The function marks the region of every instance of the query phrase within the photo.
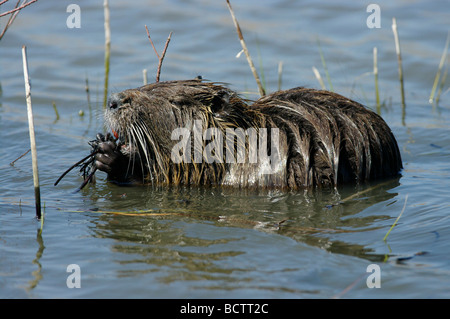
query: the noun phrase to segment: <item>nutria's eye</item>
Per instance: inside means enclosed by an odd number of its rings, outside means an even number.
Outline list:
[[[117,101],[113,100],[109,102],[109,107],[110,109],[114,109],[118,108],[118,104]]]

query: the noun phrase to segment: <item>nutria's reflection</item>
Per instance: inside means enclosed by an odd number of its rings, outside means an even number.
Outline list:
[[[252,229],[282,235],[331,252],[355,256],[377,262],[383,261],[385,257],[364,246],[357,239],[364,240],[369,232],[376,229],[374,222],[392,218],[392,214],[380,215],[378,210],[370,214],[371,207],[382,202],[388,208],[389,201],[399,195],[391,190],[399,185],[399,177],[359,187],[346,187],[335,190],[311,190],[299,192],[289,192],[276,190],[244,189],[217,187],[153,187],[125,188],[112,185],[103,189],[93,188],[83,191],[86,197],[90,197],[94,205],[98,199],[99,210],[114,212],[131,212],[131,216],[102,213],[92,229],[94,236],[117,239],[117,249],[127,253],[130,247],[127,243],[142,244],[136,252],[141,251],[144,255],[156,260],[163,256],[170,259],[179,257],[177,248],[186,245],[197,247],[236,240],[236,234],[231,230],[219,231],[224,227]],[[197,224],[210,226],[209,233],[194,233]],[[180,227],[176,227],[179,222],[190,224],[191,232],[187,233]],[[221,233],[220,239],[215,239],[217,230]],[[368,210],[369,214],[359,215],[363,210]],[[224,232],[230,235],[224,237]]]

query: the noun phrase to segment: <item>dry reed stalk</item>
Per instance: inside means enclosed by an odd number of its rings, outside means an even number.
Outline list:
[[[325,85],[317,68],[316,67],[312,67],[313,72],[320,85],[323,90],[327,89],[326,88]]]
[[[172,33],[171,31],[167,39],[162,53],[161,56],[159,54],[156,49],[152,40],[151,39],[147,25],[145,25],[145,27],[147,34],[148,38],[150,42],[159,61],[158,64],[157,72],[156,77],[156,82],[159,82],[160,80],[160,76],[162,64],[167,50],[169,44],[171,39]]]
[[[266,94],[263,86],[260,79],[250,55],[248,50],[238,22],[236,18],[233,10],[229,1],[230,0],[226,0],[228,8],[230,12],[235,26],[237,31],[238,36],[240,40],[241,45],[245,54],[249,65],[257,84],[260,95],[263,96]]]
[[[109,75],[110,65],[110,51],[111,43],[110,20],[110,14],[108,0],[104,0],[103,7],[104,5],[104,18],[105,40],[105,72],[104,87],[104,91],[103,108],[107,108],[106,107],[108,92]]]
[[[282,77],[283,65],[283,61],[280,61],[278,65],[278,90],[281,90],[282,86]]]
[[[14,166],[15,162],[22,158],[23,157],[31,151],[31,149],[27,150],[24,154],[21,155],[16,159],[9,164],[12,166]]]
[[[22,46],[23,67],[24,77],[27,107],[29,130],[32,159],[33,178],[35,194],[36,214],[37,219],[41,219],[41,209],[40,190],[38,170],[37,156],[35,136],[32,108],[31,99],[31,88],[29,80],[27,58],[26,50],[26,46]]]
[[[381,108],[379,95],[378,76],[377,56],[377,49],[375,46],[373,49],[373,55],[374,67],[373,71],[375,80],[375,89],[376,101],[376,105],[377,113],[380,114],[381,112]]]
[[[401,96],[403,111],[405,108],[405,103],[404,84],[403,73],[402,64],[402,60],[400,46],[397,27],[395,16],[392,21],[392,28],[394,36],[395,41],[395,45],[398,62],[398,66],[399,78],[401,89]]]
[[[147,73],[147,69],[143,69],[143,84],[146,85],[147,85],[148,81]]]
[[[13,22],[20,11],[16,11],[14,12],[10,12],[8,13],[12,13],[7,22],[1,34],[0,35],[0,40],[2,39],[6,32]],[[20,2],[20,0],[18,0],[15,6],[15,10],[17,8]],[[1,2],[0,1],[0,5],[1,5],[7,1],[9,0],[5,0]],[[8,14],[7,12],[6,14],[2,14],[4,15]]]
[[[19,8],[18,5],[20,1],[18,1],[14,9],[8,11],[0,14],[0,17],[2,17],[12,13],[16,13],[22,9],[28,6],[37,1],[38,0],[31,0],[28,2],[24,2]],[[2,1],[1,0],[0,5],[8,1],[6,0],[7,1]]]

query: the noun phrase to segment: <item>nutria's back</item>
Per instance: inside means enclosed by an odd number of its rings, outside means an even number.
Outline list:
[[[250,107],[270,117],[277,127],[282,128],[288,137],[289,153],[287,165],[287,182],[289,186],[304,185],[335,185],[352,181],[364,181],[373,180],[378,178],[398,175],[402,167],[401,157],[396,140],[391,130],[382,118],[362,105],[338,94],[327,91],[304,88],[296,88],[277,92],[259,99]]]
[[[333,186],[347,182],[357,182],[397,175],[402,167],[400,153],[394,136],[382,118],[358,103],[332,92],[301,88],[276,92],[251,103],[242,99],[239,95],[222,85],[197,80],[156,83],[112,95],[105,116],[107,124],[119,138],[120,153],[120,165],[108,162],[107,172],[111,178],[125,182],[132,179],[146,183],[161,184],[224,184],[238,186],[270,186],[295,188],[314,186]],[[231,153],[235,158],[225,157]],[[238,153],[243,156],[237,160]]]

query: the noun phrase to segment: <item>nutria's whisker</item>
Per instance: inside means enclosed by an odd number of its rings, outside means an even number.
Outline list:
[[[138,127],[131,127],[130,134],[131,140],[133,144],[132,145],[139,149],[139,145],[141,147],[143,152],[144,152],[145,156],[144,156],[147,160],[148,166],[150,166],[149,161],[149,157],[147,153],[147,148],[145,143],[143,143],[139,133],[137,132]],[[143,171],[143,164],[141,160],[140,165],[141,163],[141,168]]]
[[[146,139],[142,137],[143,133],[142,124],[139,122],[133,130],[134,134],[133,135],[136,145],[139,149],[139,145],[141,145],[141,147],[144,151],[145,157],[147,164],[146,164],[148,168],[150,172],[150,177],[152,180],[153,176],[150,168],[151,166],[150,161],[150,157],[147,152],[149,150],[147,144]],[[142,172],[146,171],[145,170],[145,166],[144,168],[145,163],[141,160],[140,163]],[[151,140],[151,138],[148,139]]]
[[[73,169],[78,166],[82,163],[87,159],[91,157],[92,157],[100,151],[97,150],[95,151],[94,151],[87,156],[82,159],[76,163],[74,164],[62,174],[54,184],[54,186],[56,186],[64,176],[68,173]],[[91,159],[90,163],[92,161]]]

